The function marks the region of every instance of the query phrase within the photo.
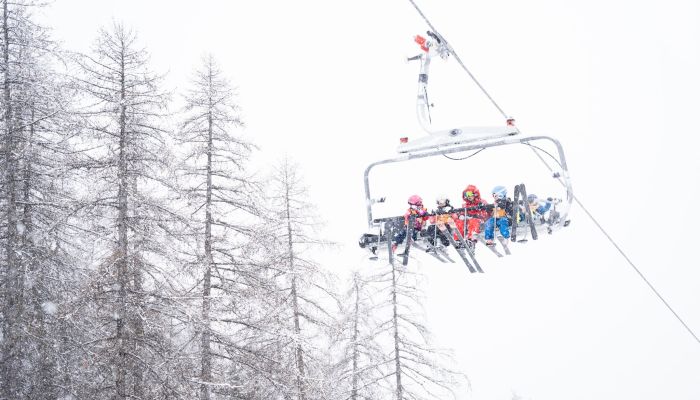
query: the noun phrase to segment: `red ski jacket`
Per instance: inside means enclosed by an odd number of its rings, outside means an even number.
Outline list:
[[[488,219],[490,217],[490,213],[485,209],[480,209],[478,210],[470,210],[466,211],[467,215],[474,218],[478,218],[484,220]],[[465,200],[463,204],[463,208],[471,208],[480,206],[484,206],[488,205],[487,201],[483,199],[479,198],[475,198],[474,201]]]

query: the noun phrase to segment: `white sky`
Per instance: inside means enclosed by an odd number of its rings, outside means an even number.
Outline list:
[[[700,335],[700,273],[694,252],[700,219],[694,203],[700,193],[697,114],[700,107],[700,3],[690,0],[646,1],[482,1],[432,0],[418,4],[499,104],[526,134],[554,136],[564,144],[575,193],[695,332]],[[262,147],[261,164],[285,152],[301,162],[330,237],[346,247],[332,258],[334,268],[345,272],[365,263],[355,241],[366,228],[362,175],[370,162],[392,157],[400,136],[422,136],[414,111],[418,64],[405,64],[404,57],[418,54],[411,38],[427,29],[408,0],[301,1],[106,1],[58,0],[43,14],[68,49],[84,50],[93,42],[99,26],[109,26],[113,18],[133,27],[152,54],[154,71],[169,72],[168,85],[181,87],[203,53],[211,52],[238,87],[248,134]],[[453,348],[472,386],[460,399],[510,399],[513,392],[532,400],[578,399],[695,400],[700,398],[700,347],[607,242],[581,210],[573,206],[571,227],[559,235],[513,248],[513,257],[497,260],[480,250],[486,274],[472,277],[458,264],[442,265],[420,256],[409,265],[429,274],[427,312],[437,344]],[[436,181],[403,183],[406,176],[419,171],[406,171],[381,190],[402,209],[406,192],[420,192],[431,205],[436,183],[457,202],[463,186],[474,182],[486,193],[496,184],[541,181],[545,170],[508,164],[510,160],[484,154],[476,163],[432,167]],[[453,62],[433,61],[430,92],[436,124],[502,124],[502,120]],[[507,182],[487,179],[484,170],[499,172]]]

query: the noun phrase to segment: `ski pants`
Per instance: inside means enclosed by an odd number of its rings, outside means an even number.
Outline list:
[[[437,241],[434,239],[439,239],[444,246],[448,246],[450,242],[448,238],[445,235],[449,232],[447,227],[444,231],[439,230],[437,226],[433,224],[426,229],[427,239],[430,244],[434,246]]]
[[[478,218],[475,217],[466,219],[466,229],[464,228],[465,222],[464,220],[455,220],[458,229],[466,241],[467,240],[477,240],[474,236],[480,234],[482,220]],[[455,235],[455,240],[459,240],[456,234]]]
[[[399,230],[394,236],[394,243],[398,245],[403,243],[407,235],[407,227],[404,226],[404,227]],[[414,241],[418,240],[419,229],[415,229],[413,230],[413,234],[412,236]]]
[[[480,232],[481,220],[477,218],[470,218],[467,222],[467,233],[465,238],[470,240],[475,239],[472,235],[477,234]]]
[[[499,230],[501,234],[505,239],[509,239],[509,229],[508,218],[505,217],[499,218],[494,221],[493,217],[487,220],[485,224],[485,239],[490,240],[494,239],[494,235],[495,225],[498,225]]]

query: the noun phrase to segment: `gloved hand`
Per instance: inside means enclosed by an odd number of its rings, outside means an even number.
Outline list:
[[[484,210],[489,211],[489,212],[493,210],[494,206],[493,204],[486,204],[488,205],[484,205],[480,206],[480,209]]]

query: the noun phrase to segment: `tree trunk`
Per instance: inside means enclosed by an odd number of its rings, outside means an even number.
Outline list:
[[[3,76],[4,128],[5,178],[7,231],[6,236],[5,284],[4,293],[2,359],[3,397],[8,398],[19,398],[22,385],[20,381],[22,379],[20,358],[22,340],[20,327],[23,290],[21,279],[19,260],[16,253],[18,239],[17,222],[17,203],[15,182],[16,178],[15,145],[13,127],[13,115],[9,49],[8,2],[4,0],[3,5]]]
[[[294,270],[295,264],[293,245],[293,232],[291,223],[290,196],[288,185],[285,195],[286,209],[288,246],[289,256],[289,270],[292,275],[291,288],[291,296],[293,309],[294,331],[297,340],[295,350],[297,369],[297,382],[298,396],[299,400],[306,400],[305,373],[305,368],[303,356],[303,349],[301,343],[300,310],[298,303],[298,298],[296,282],[296,273]]]
[[[211,276],[213,264],[212,243],[212,216],[211,212],[212,194],[212,162],[213,140],[212,100],[210,97],[209,102],[208,127],[207,158],[207,182],[205,212],[205,267],[203,284],[202,305],[202,326],[201,349],[201,375],[200,400],[209,400],[210,396],[209,384],[212,380],[211,359],[211,334],[210,330],[211,284]],[[209,78],[211,86],[211,70],[209,70]]]
[[[358,347],[359,325],[359,305],[360,299],[359,276],[355,275],[354,280],[355,293],[356,293],[355,309],[353,321],[353,339],[352,370],[352,379],[351,400],[357,400],[358,396],[358,362],[359,354]]]
[[[50,399],[55,397],[54,371],[56,360],[53,348],[54,338],[50,337],[44,305],[49,299],[47,262],[49,259],[43,249],[38,249],[32,238],[35,230],[34,223],[33,208],[31,202],[31,196],[33,173],[33,145],[35,138],[35,124],[29,124],[29,128],[25,161],[23,175],[23,204],[22,223],[24,227],[24,231],[22,235],[22,246],[29,255],[31,261],[27,266],[28,272],[33,279],[34,283],[31,287],[31,299],[29,303],[32,307],[33,317],[31,323],[34,339],[37,343],[37,360],[35,380],[30,397],[38,399]],[[33,102],[29,102],[30,121],[35,121],[35,110]]]
[[[400,340],[398,330],[397,294],[396,269],[392,262],[392,295],[393,317],[392,316],[394,333],[394,346],[395,366],[396,370],[395,374],[396,378],[396,400],[403,400],[402,374],[400,352]]]
[[[127,288],[129,284],[128,263],[128,164],[126,120],[126,103],[125,70],[124,47],[122,42],[120,65],[121,98],[119,127],[120,131],[118,169],[118,191],[117,196],[118,216],[117,224],[118,228],[117,259],[117,282],[119,287],[117,304],[118,308],[116,334],[117,345],[116,380],[115,385],[117,399],[127,399],[126,384],[128,361],[128,334],[126,330],[125,321],[127,310]]]
[[[140,348],[140,344],[145,342],[143,320],[146,314],[146,307],[143,294],[143,262],[141,246],[144,238],[134,233],[133,241],[134,245],[133,254],[131,255],[133,272],[133,309],[130,313],[130,320],[132,321],[133,333],[133,338],[131,338],[132,353],[133,355],[131,365],[133,377],[133,397],[137,399],[144,398],[143,373],[144,367],[139,356],[141,352]],[[132,177],[132,193],[138,193],[138,184],[135,177]],[[134,208],[133,215],[133,221],[139,221],[140,217],[138,208]]]

